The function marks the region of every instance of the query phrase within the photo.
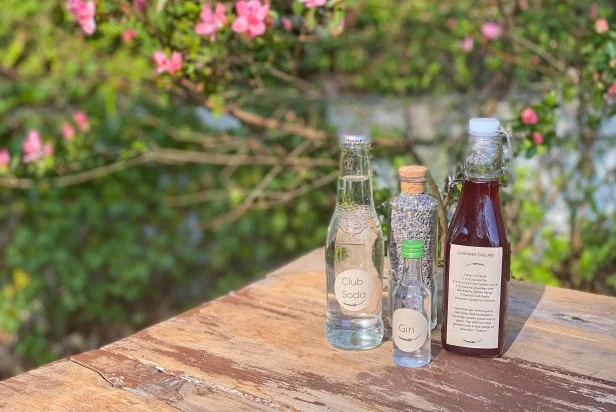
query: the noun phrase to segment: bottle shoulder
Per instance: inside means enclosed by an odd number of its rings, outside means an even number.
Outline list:
[[[431,195],[423,193],[415,194],[399,193],[391,202],[392,212],[400,211],[425,210],[435,210],[438,208],[439,204],[438,200]]]
[[[494,192],[482,192],[476,188],[474,192],[464,194],[464,190],[448,229],[447,244],[451,243],[471,246],[492,247],[503,246],[507,244],[507,236],[499,198]]]
[[[428,289],[423,283],[419,282],[401,282],[395,286],[393,295],[397,297],[416,296],[431,296],[431,293]]]

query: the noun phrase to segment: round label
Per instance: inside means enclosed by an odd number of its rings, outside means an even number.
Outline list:
[[[335,283],[335,295],[342,308],[351,311],[360,311],[368,306],[372,299],[372,293],[374,289],[372,276],[368,273],[364,271],[356,269],[352,269],[341,272],[336,278]]]
[[[392,333],[394,342],[399,349],[405,352],[414,352],[423,346],[426,340],[428,329],[428,322],[425,315],[415,310],[406,308],[394,310],[393,317],[393,324]]]

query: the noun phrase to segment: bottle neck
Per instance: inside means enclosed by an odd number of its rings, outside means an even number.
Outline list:
[[[369,146],[365,144],[355,144],[357,145],[345,146],[342,148],[340,164],[340,175],[338,187],[338,204],[342,206],[358,206],[362,205],[373,206],[373,200],[371,182],[371,171],[369,155]]]
[[[412,258],[403,258],[403,268],[402,283],[421,283],[421,265],[422,259]]]
[[[491,180],[498,179],[502,172],[502,147],[501,136],[498,134],[494,136],[484,137],[470,136],[466,153],[464,165],[464,174],[466,179],[477,180]]]

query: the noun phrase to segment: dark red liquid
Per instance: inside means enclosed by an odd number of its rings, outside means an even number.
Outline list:
[[[507,337],[507,312],[508,282],[510,278],[510,247],[506,236],[506,232],[501,210],[499,192],[500,180],[480,181],[464,180],[461,197],[453,219],[449,227],[445,253],[443,309],[441,336],[442,345],[445,350],[459,354],[490,357],[501,356],[504,350]],[[493,349],[469,348],[447,344],[447,324],[449,289],[449,265],[451,244],[478,247],[503,247],[502,263],[501,294],[498,342],[498,347]]]

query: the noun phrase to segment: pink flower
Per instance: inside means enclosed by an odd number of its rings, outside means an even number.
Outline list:
[[[490,41],[498,39],[502,34],[502,28],[500,24],[493,22],[484,22],[481,27],[481,31],[483,35],[486,39]]]
[[[319,7],[325,5],[327,0],[300,0],[306,7],[310,8],[314,8]]]
[[[170,59],[163,51],[158,51],[153,54],[154,61],[157,66],[156,72],[160,74],[166,72],[170,74],[173,74],[181,69],[183,64],[183,60],[182,55],[178,52],[172,52]]]
[[[527,10],[528,8],[528,0],[519,0],[518,3],[519,8],[522,10]]]
[[[74,137],[76,132],[75,131],[74,127],[68,122],[64,122],[61,128],[61,132],[64,139],[68,140],[72,140]]]
[[[597,3],[593,3],[590,7],[589,12],[589,17],[594,20],[595,19],[598,17],[598,5]]]
[[[292,20],[286,17],[284,17],[281,19],[282,25],[286,31],[290,31],[293,29],[293,25]]]
[[[269,4],[261,5],[260,0],[251,0],[247,1],[241,0],[236,3],[236,11],[238,16],[233,23],[232,30],[237,33],[246,33],[248,37],[253,38],[261,35],[266,32],[265,19],[267,18],[269,11]]]
[[[528,107],[522,111],[521,116],[521,122],[527,125],[533,125],[537,123],[539,119],[538,115],[537,114],[532,108]]]
[[[601,18],[597,20],[596,19],[594,26],[595,31],[600,34],[606,33],[609,29],[609,25],[608,22],[605,18]]]
[[[195,31],[198,35],[209,36],[212,41],[215,37],[216,31],[224,26],[227,22],[226,9],[224,5],[218,2],[215,7],[215,12],[212,12],[211,6],[208,4],[203,5],[200,15],[200,22],[195,27]]]
[[[616,96],[616,82],[615,82],[607,89],[608,96]]]
[[[460,43],[460,49],[464,51],[465,52],[469,52],[473,50],[474,42],[474,40],[472,36],[466,36]]]
[[[7,168],[10,163],[11,157],[9,152],[6,148],[2,148],[1,150],[0,148],[0,168]]]
[[[125,30],[121,33],[121,38],[124,43],[131,43],[135,37],[136,35],[136,31],[134,28],[130,28]]]
[[[331,35],[335,37],[336,37],[342,34],[344,31],[346,23],[344,18],[343,18],[338,26],[333,27],[330,31]]]
[[[141,11],[145,10],[145,9],[147,5],[147,0],[134,0],[133,5],[133,6],[136,10]]]
[[[22,162],[25,163],[29,163],[51,155],[53,153],[53,149],[50,143],[43,143],[39,131],[35,129],[31,129],[28,133],[22,144],[23,155]]]
[[[541,144],[544,142],[544,138],[542,134],[538,132],[535,132],[532,134],[532,138],[535,144]]]
[[[69,10],[77,20],[81,27],[84,32],[88,35],[93,34],[96,28],[96,24],[94,18],[96,11],[96,6],[94,1],[90,1],[86,2],[82,0],[67,0],[67,6]]]
[[[82,131],[87,131],[90,129],[89,118],[84,112],[80,111],[75,111],[77,112],[73,112],[73,119],[77,125],[78,129]]]

